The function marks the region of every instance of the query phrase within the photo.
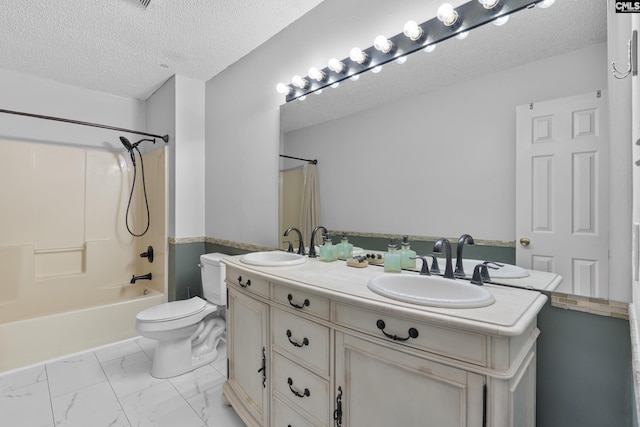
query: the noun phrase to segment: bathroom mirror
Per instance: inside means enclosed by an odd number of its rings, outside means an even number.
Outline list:
[[[520,105],[557,99],[607,88],[606,2],[602,0],[558,0],[551,8],[526,10],[513,15],[505,26],[487,25],[471,32],[466,40],[451,39],[442,43],[431,53],[417,52],[409,56],[405,64],[388,63],[379,74],[365,73],[356,81],[348,81],[335,88],[281,106],[282,154],[318,160],[323,225],[331,229],[359,233],[373,233],[456,238],[464,232],[479,240],[513,245],[516,240],[515,229],[515,108]],[[282,160],[281,170],[299,166],[301,162]],[[330,58],[340,53],[323,52],[315,56]],[[372,42],[378,29],[367,29]],[[340,36],[347,39],[351,30],[345,30]]]

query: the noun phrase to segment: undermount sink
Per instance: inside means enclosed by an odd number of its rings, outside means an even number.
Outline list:
[[[263,252],[254,252],[243,255],[240,259],[242,263],[258,266],[288,266],[297,265],[305,263],[307,259],[305,256],[294,253],[279,251],[265,251]]]
[[[524,278],[529,276],[529,272],[524,268],[514,265],[498,262],[500,263],[489,263],[490,267],[498,267],[497,269],[489,268],[488,271],[491,278],[500,279],[511,279]],[[466,277],[471,278],[476,265],[484,263],[484,260],[468,259],[463,259],[463,267]],[[445,259],[438,258],[438,265],[442,273],[445,269]],[[456,263],[455,257],[452,261],[453,268],[455,269]]]
[[[400,301],[427,306],[447,308],[478,308],[493,304],[495,300],[493,296],[485,287],[472,284],[464,280],[455,280],[434,276],[406,274],[389,274],[375,277],[369,281],[367,285],[370,290],[385,297]]]

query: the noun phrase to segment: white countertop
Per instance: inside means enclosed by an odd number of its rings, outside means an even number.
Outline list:
[[[368,281],[375,276],[399,273],[385,273],[382,268],[374,266],[363,268],[348,267],[344,261],[322,262],[315,258],[308,259],[306,263],[300,265],[283,267],[262,267],[245,264],[240,261],[241,255],[224,258],[223,262],[228,266],[245,270],[268,280],[325,296],[333,300],[373,309],[391,314],[400,315],[453,327],[501,336],[516,336],[522,334],[535,318],[547,300],[546,296],[536,290],[519,289],[490,284],[483,285],[494,295],[495,303],[487,307],[458,309],[430,307],[396,301],[379,295],[369,290],[367,286]],[[548,273],[541,275],[533,274],[527,279],[553,282],[554,277],[547,277]],[[398,274],[414,274],[409,271]]]

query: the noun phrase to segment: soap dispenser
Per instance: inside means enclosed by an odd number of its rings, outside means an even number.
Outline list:
[[[388,246],[388,250],[384,257],[384,272],[401,272],[401,254],[397,250],[397,246],[394,239],[391,240]]]
[[[324,244],[320,248],[320,261],[330,262],[338,260],[337,253],[337,247],[333,245],[332,241],[330,236],[326,235],[324,238]]]
[[[401,256],[401,267],[405,269],[416,269],[416,252],[410,249],[410,243],[407,236],[405,235],[401,244],[401,250],[399,251]]]
[[[344,260],[352,258],[353,253],[353,244],[349,243],[347,236],[343,234],[341,238],[341,242],[337,246],[337,255],[338,259]]]

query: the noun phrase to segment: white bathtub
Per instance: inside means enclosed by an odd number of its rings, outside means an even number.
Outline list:
[[[166,295],[147,287],[142,283],[133,285],[126,284],[101,288],[88,300],[80,300],[82,306],[72,307],[65,307],[63,312],[55,312],[59,307],[43,302],[43,315],[0,323],[0,372],[20,367],[132,337],[138,335],[134,327],[136,314],[145,309],[166,301]]]

